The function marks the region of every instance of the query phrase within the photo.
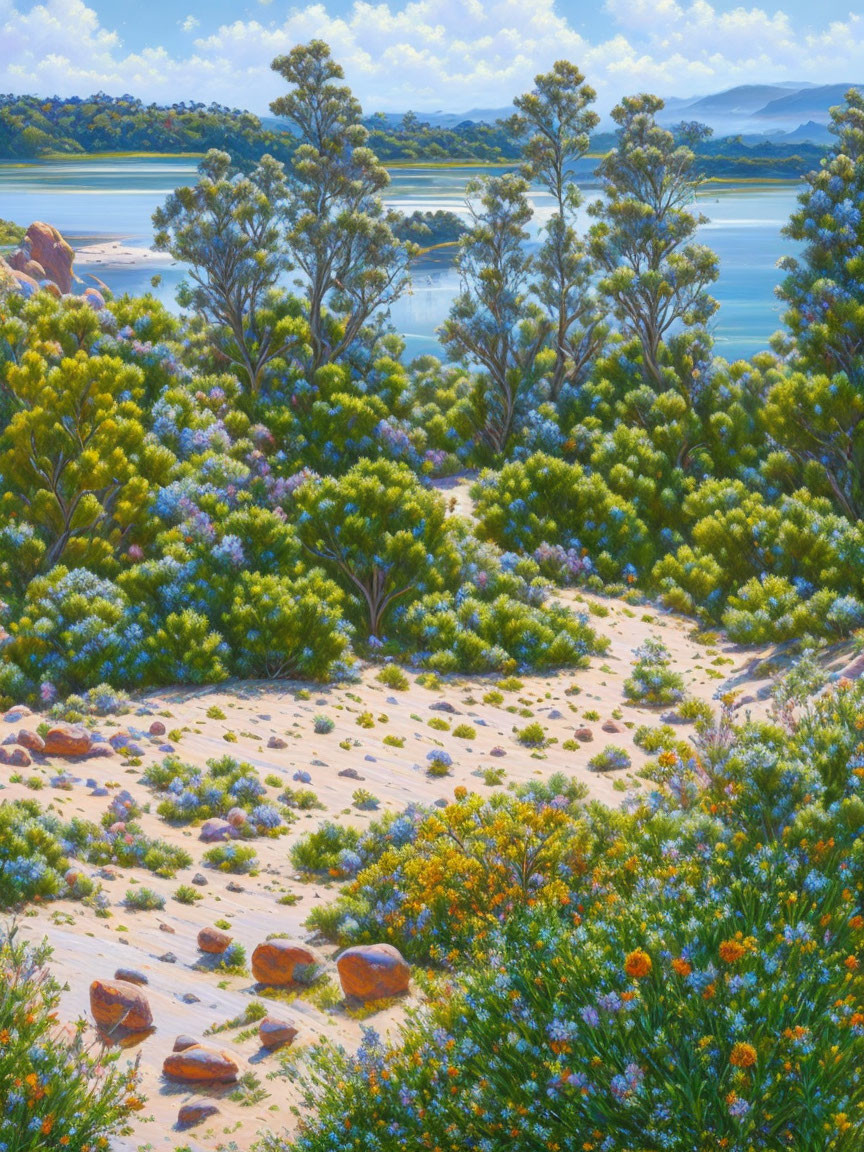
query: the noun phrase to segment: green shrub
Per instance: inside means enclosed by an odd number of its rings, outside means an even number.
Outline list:
[[[408,678],[402,669],[397,664],[386,664],[378,673],[376,678],[379,682],[388,687],[395,690],[404,691],[408,689],[410,685]]]
[[[160,910],[165,907],[165,898],[148,887],[135,887],[127,890],[125,897],[125,905],[131,909],[139,911]]]
[[[251,846],[237,843],[216,844],[205,852],[204,859],[209,866],[223,872],[239,874],[255,874],[257,870],[257,854]]]
[[[119,1067],[123,1052],[89,1044],[84,1021],[71,1032],[57,1028],[57,1014],[63,989],[48,968],[51,952],[45,943],[35,946],[22,941],[13,930],[0,933],[0,968],[5,976],[0,984],[0,1037],[4,1038],[0,1066],[0,1098],[4,1105],[0,1126],[3,1142],[16,1152],[43,1152],[48,1148],[82,1152],[105,1146],[130,1132],[130,1119],[144,1104],[138,1094],[139,1078],[137,1063]]]

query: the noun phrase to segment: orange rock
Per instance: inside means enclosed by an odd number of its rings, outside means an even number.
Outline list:
[[[303,973],[295,970],[317,965],[317,957],[306,947],[283,940],[270,940],[258,945],[254,950],[251,961],[253,974],[256,980],[262,984],[278,986],[295,983]]]
[[[259,1039],[263,1048],[272,1049],[291,1044],[298,1034],[298,1031],[292,1020],[282,1020],[268,1015],[259,1022]]]
[[[91,1012],[98,1025],[108,1028],[121,1027],[130,1032],[141,1032],[152,1028],[153,1023],[152,1014],[147,998],[136,985],[122,981],[104,981],[94,980],[90,987],[90,998]]]
[[[216,954],[221,954],[225,952],[232,942],[232,937],[223,931],[214,927],[205,927],[199,931],[197,938],[198,948],[205,953]]]
[[[69,293],[72,289],[74,252],[57,229],[48,224],[36,221],[30,225],[18,250],[8,258],[8,265],[38,280],[46,278],[55,283],[62,294]],[[36,274],[37,268],[42,275]]]
[[[408,990],[410,978],[410,967],[395,947],[386,944],[353,946],[342,953],[337,960],[337,967],[344,994],[365,1001],[387,998],[401,995]]]
[[[228,1083],[236,1081],[239,1075],[239,1065],[236,1059],[228,1052],[198,1045],[170,1054],[163,1062],[163,1073],[171,1079],[204,1083]]]
[[[82,727],[66,723],[59,723],[49,729],[44,739],[44,754],[50,756],[77,757],[87,755],[93,743],[90,734]]]
[[[17,739],[19,745],[35,753],[40,753],[44,752],[45,743],[38,733],[23,729],[19,731]]]

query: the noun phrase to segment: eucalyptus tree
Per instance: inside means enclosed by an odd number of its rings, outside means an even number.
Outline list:
[[[541,353],[551,331],[547,316],[530,298],[533,261],[525,246],[529,236],[527,227],[532,217],[527,181],[513,173],[469,181],[466,192],[471,225],[460,241],[456,263],[461,287],[452,304],[448,318],[440,328],[441,340],[451,357],[479,367],[477,402],[480,439],[494,454],[504,452],[512,436],[519,407],[536,382],[542,370]]]
[[[199,166],[199,179],[196,185],[177,188],[153,214],[155,230],[154,246],[186,265],[188,277],[177,296],[182,306],[190,307],[209,324],[211,336],[219,352],[245,378],[249,391],[256,396],[274,362],[292,356],[302,344],[303,329],[277,287],[291,263],[281,241],[281,214],[287,194],[284,166],[266,154],[248,177],[234,172],[229,154],[210,149]]]
[[[837,141],[832,147],[832,155],[844,155],[854,162],[864,157],[864,93],[859,89],[852,87],[845,94],[845,104],[830,108],[831,121],[828,126],[829,131],[837,137]]]
[[[565,383],[576,383],[581,379],[603,343],[606,333],[596,296],[591,286],[592,262],[575,228],[575,215],[582,199],[573,175],[573,164],[588,151],[591,134],[600,120],[591,107],[597,96],[577,67],[568,61],[557,61],[550,72],[536,76],[534,90],[514,99],[517,112],[507,121],[509,131],[522,142],[522,172],[527,180],[539,182],[555,201],[555,210],[545,229],[545,239],[537,257],[534,293],[550,317],[556,359],[549,375],[551,397],[557,400]]]
[[[290,122],[298,143],[287,179],[288,194],[281,206],[286,228],[285,241],[293,266],[303,274],[296,284],[304,297],[309,334],[308,370],[312,375],[321,367],[340,360],[369,325],[384,318],[389,307],[408,287],[407,267],[414,250],[393,233],[400,214],[386,210],[380,196],[390,181],[385,167],[367,145],[369,133],[361,122],[362,108],[343,81],[344,71],[332,58],[327,43],[315,40],[273,60],[271,67],[293,87],[271,104],[272,112]]]
[[[608,297],[624,335],[639,340],[647,382],[665,389],[663,344],[675,329],[684,329],[678,342],[690,350],[691,363],[704,358],[707,341],[705,327],[718,306],[707,290],[718,276],[718,256],[706,246],[694,242],[695,229],[707,219],[691,207],[700,178],[694,171],[694,153],[656,122],[656,114],[665,106],[660,98],[645,94],[626,98],[611,112],[618,127],[617,146],[602,160],[599,169],[604,197],[589,209],[598,221],[591,230],[590,249],[603,274],[598,288]]]
[[[798,198],[798,205],[783,233],[803,246],[799,256],[782,258],[780,265],[787,274],[776,292],[788,307],[783,318],[795,338],[796,351],[805,368],[831,375],[842,371],[859,392],[864,392],[864,219],[864,95],[852,88],[846,95],[846,105],[831,109],[831,130],[838,139],[820,168],[805,176],[805,186]]]

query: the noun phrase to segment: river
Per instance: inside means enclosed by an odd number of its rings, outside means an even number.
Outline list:
[[[76,248],[107,240],[145,250],[152,238],[151,214],[175,186],[195,179],[194,159],[153,157],[107,158],[0,164],[0,217],[25,225],[43,219],[58,228]],[[780,325],[780,306],[773,292],[779,278],[776,261],[796,247],[780,233],[795,205],[798,186],[791,182],[718,183],[705,184],[698,193],[698,207],[709,220],[700,231],[700,240],[714,248],[720,258],[720,277],[713,292],[721,304],[713,325],[718,353],[730,358],[749,356],[766,347],[769,337]],[[421,258],[415,269],[413,290],[392,307],[392,324],[406,337],[406,356],[441,352],[434,335],[458,286],[450,249]],[[464,212],[464,184],[479,170],[468,167],[394,169],[387,200],[402,211],[447,209]],[[110,261],[75,265],[81,276],[97,275],[116,293],[147,291],[154,274],[162,278],[154,292],[170,305],[183,270],[166,257],[121,264]],[[548,197],[538,190],[532,193],[538,226],[550,211]],[[586,201],[593,198],[590,175],[583,181]]]

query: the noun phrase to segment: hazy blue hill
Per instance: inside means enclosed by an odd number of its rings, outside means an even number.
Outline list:
[[[829,85],[825,85],[794,92],[770,101],[755,113],[758,117],[784,119],[813,120],[824,123],[828,121],[828,112],[831,107],[841,104],[847,91],[853,87],[862,88],[861,83],[845,82]]]
[[[698,119],[699,113],[739,115],[749,116],[760,111],[769,102],[780,100],[790,95],[788,88],[779,84],[764,84],[760,85],[741,85],[722,92],[707,95],[686,104],[687,111]],[[797,96],[802,93],[795,91],[792,95]]]

